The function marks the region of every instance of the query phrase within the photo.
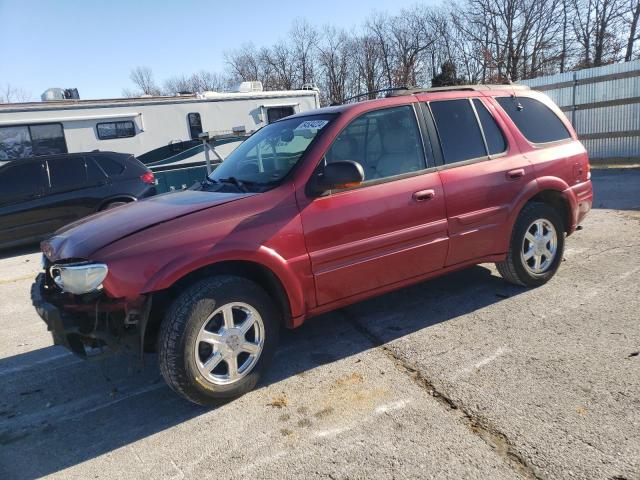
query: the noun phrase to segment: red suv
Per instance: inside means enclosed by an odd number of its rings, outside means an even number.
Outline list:
[[[262,128],[239,146],[206,180],[184,191],[162,195],[96,215],[69,225],[42,244],[44,268],[32,289],[33,303],[51,331],[55,342],[86,358],[132,347],[144,351],[157,347],[161,370],[169,386],[188,399],[201,405],[242,394],[255,386],[276,351],[280,326],[295,328],[311,317],[401,287],[479,263],[495,262],[501,275],[509,282],[530,287],[542,285],[554,275],[562,260],[565,236],[574,232],[593,202],[587,153],[563,114],[545,95],[521,87],[501,86],[475,86],[405,92],[388,98],[327,108],[288,117]]]

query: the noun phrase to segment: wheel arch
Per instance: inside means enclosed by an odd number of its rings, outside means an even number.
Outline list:
[[[534,202],[544,203],[549,205],[558,211],[563,222],[563,228],[565,233],[570,233],[571,230],[572,220],[571,206],[565,194],[561,191],[550,189],[546,189],[540,191],[530,198],[524,205]]]
[[[126,194],[118,194],[120,195],[115,195],[102,200],[98,207],[95,211],[100,211],[104,209],[104,207],[110,203],[117,201],[135,202],[135,201],[139,200],[134,196]]]
[[[531,182],[525,187],[516,203],[517,207],[513,209],[509,224],[510,228],[509,231],[512,231],[514,225],[523,208],[529,203],[534,202],[540,202],[548,204],[552,206],[558,210],[563,221],[565,233],[571,234],[575,228],[574,212],[577,205],[574,197],[568,194],[570,188],[568,184],[560,178],[554,177],[540,177]]]

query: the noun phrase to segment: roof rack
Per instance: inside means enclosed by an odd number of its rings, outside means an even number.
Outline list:
[[[416,88],[396,89],[387,95],[391,97],[407,95],[445,91],[476,91],[499,90],[507,89],[514,90],[527,90],[531,89],[527,85],[513,84],[470,84],[466,85],[461,85],[440,87],[420,88]]]
[[[332,103],[331,106],[335,106],[348,103],[364,97],[367,101],[371,95],[378,95],[382,93],[386,93],[386,97],[395,97],[427,93],[447,91],[476,91],[499,90],[509,89],[510,90],[529,90],[530,86],[518,84],[468,84],[452,86],[423,88],[419,87],[401,87],[387,88],[378,90],[370,91],[349,97],[340,103]]]

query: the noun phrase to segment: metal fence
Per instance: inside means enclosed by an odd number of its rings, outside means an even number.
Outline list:
[[[640,158],[640,60],[631,62],[621,63],[527,80],[520,82],[550,96],[560,107],[570,120],[588,151],[592,160],[627,160]]]

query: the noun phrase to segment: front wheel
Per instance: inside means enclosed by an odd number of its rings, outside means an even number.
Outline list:
[[[562,220],[558,214],[557,210],[548,204],[535,202],[526,205],[520,214],[514,227],[508,254],[504,261],[496,263],[496,267],[503,278],[508,281],[517,285],[533,287],[542,285],[551,279],[558,269],[563,256],[565,238]]]
[[[173,390],[194,403],[208,405],[239,396],[253,389],[267,368],[277,348],[279,329],[277,310],[268,294],[255,283],[241,277],[223,276],[203,280],[186,289],[172,304],[163,321],[159,335],[159,359],[161,371],[166,381]]]

